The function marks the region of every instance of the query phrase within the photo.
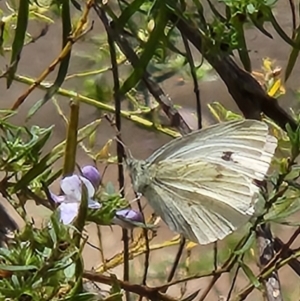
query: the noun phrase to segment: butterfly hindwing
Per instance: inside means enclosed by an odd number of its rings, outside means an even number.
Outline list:
[[[166,166],[164,162],[160,162],[157,167],[155,175],[153,179],[153,183],[149,188],[151,192],[146,190],[145,195],[155,212],[157,212],[168,225],[173,224],[172,229],[177,232],[183,234],[187,238],[201,244],[206,244],[223,238],[248,221],[250,217],[254,212],[254,194],[259,192],[259,188],[246,177],[236,172],[228,172],[223,166],[204,162],[200,162],[191,166],[187,164],[184,169],[180,163],[178,167],[176,164]],[[156,202],[157,198],[152,198],[153,192],[162,199]],[[199,170],[206,176],[199,176]]]

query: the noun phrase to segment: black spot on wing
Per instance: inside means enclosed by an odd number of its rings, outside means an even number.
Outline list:
[[[223,154],[221,158],[222,159],[225,161],[232,161],[234,162],[232,158],[233,152],[229,151],[225,151],[224,153],[223,151]]]

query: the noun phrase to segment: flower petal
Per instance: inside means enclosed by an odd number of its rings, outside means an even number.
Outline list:
[[[96,190],[99,187],[101,179],[100,173],[99,173],[98,169],[91,165],[85,165],[81,170],[83,178],[84,177],[90,181]]]
[[[80,204],[78,202],[75,202],[71,203],[62,203],[58,208],[59,213],[61,222],[66,225],[71,223],[76,217],[78,213],[79,207]]]
[[[137,222],[143,222],[143,218],[141,213],[138,211],[131,209],[122,209],[124,210],[120,210],[115,213],[117,217],[130,220],[130,221]]]
[[[95,192],[94,186],[93,185],[89,180],[84,177],[82,177],[80,176],[81,181],[84,183],[87,189],[88,194],[88,198],[92,198],[94,196]]]
[[[63,195],[57,195],[53,193],[50,191],[50,193],[52,200],[56,203],[61,203],[65,201],[65,196]]]
[[[88,208],[93,209],[98,209],[102,207],[101,204],[100,204],[92,199],[89,199],[88,202]]]
[[[62,179],[60,185],[62,190],[67,197],[68,201],[75,202],[80,202],[81,200],[81,186],[82,184],[79,177],[76,175],[71,175],[73,176],[69,176]]]
[[[137,225],[134,225],[135,222],[139,223],[143,223],[143,219],[142,214],[138,211],[130,209],[123,209],[125,210],[120,210],[115,213],[115,216],[112,221],[113,224],[121,226],[123,228],[128,229],[132,229]]]
[[[82,191],[82,182],[86,186],[88,197],[89,198],[93,197],[95,193],[95,190],[93,186],[90,181],[83,177],[75,175],[72,175],[61,180],[61,188],[64,193],[66,196],[66,201],[71,202],[79,202],[81,201]]]

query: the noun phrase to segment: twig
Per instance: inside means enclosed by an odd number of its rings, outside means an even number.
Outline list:
[[[121,110],[120,114],[122,117],[127,119],[145,128],[151,129],[155,129],[157,131],[165,134],[172,137],[176,137],[181,136],[177,132],[171,129],[167,128],[157,125],[150,121],[139,116],[135,115],[135,113],[130,111]],[[76,100],[107,112],[115,113],[115,107],[96,100],[94,99],[72,91],[61,88],[58,88],[57,94],[64,96],[68,98],[76,98]],[[31,78],[15,74],[14,79],[19,82],[31,85],[36,82]],[[39,83],[38,85],[42,90],[47,90],[51,84],[45,83]],[[145,114],[150,112],[150,108],[148,109],[141,110],[140,113],[145,113]]]
[[[278,105],[277,99],[269,96],[251,74],[239,68],[229,55],[222,53],[216,53],[209,51],[205,45],[202,35],[196,26],[191,23],[188,23],[187,20],[179,19],[177,15],[170,11],[170,20],[187,39],[191,42],[218,73],[226,85],[235,102],[246,118],[255,119],[261,119],[261,113],[265,114],[272,119],[284,130],[286,130],[285,125],[289,124],[294,131],[297,127],[297,122]]]
[[[238,273],[241,267],[242,266],[238,265],[234,274],[231,284],[226,300],[227,301],[229,301],[231,297],[236,281],[237,281]]]
[[[264,267],[262,271],[257,275],[254,277],[261,283],[266,279],[275,271],[277,271],[282,267],[288,264],[293,260],[299,257],[300,255],[300,250],[295,251],[294,249],[293,255],[292,255],[287,258],[282,258],[275,262],[271,261],[269,263],[266,267]],[[242,289],[235,297],[230,300],[235,301],[240,301],[245,300],[246,297],[252,292],[255,287],[254,283],[251,283]]]
[[[109,270],[114,268],[122,264],[124,256],[123,251],[121,251],[113,256],[113,257],[105,261],[105,267],[104,264],[100,265],[95,269],[98,273],[102,273]],[[145,250],[145,245],[143,241],[141,241],[141,237],[138,237],[138,238],[134,240],[130,247],[130,251],[129,258],[131,260],[145,253],[146,249]],[[179,239],[173,239],[160,244],[154,244],[149,246],[150,250],[150,251],[159,250],[164,248],[178,245],[180,243]],[[154,236],[149,238],[149,240],[153,240]],[[142,232],[141,235],[143,236]]]
[[[191,130],[189,126],[181,116],[174,106],[170,97],[165,94],[158,84],[154,82],[151,78],[150,74],[146,70],[142,76],[142,80],[148,89],[149,91],[160,105],[165,113],[169,118],[171,122],[171,126],[178,128],[181,134],[188,134]],[[138,57],[126,39],[123,33],[122,29],[116,29],[115,23],[111,22],[111,26],[114,37],[115,40],[122,51],[134,68],[138,67],[139,61]]]
[[[182,235],[178,250],[169,275],[167,279],[167,282],[171,282],[175,274],[181,257],[183,252],[186,241],[186,240]],[[160,290],[165,293],[167,291],[168,287],[163,288],[165,289]]]
[[[117,149],[118,171],[118,177],[120,193],[124,198],[124,171],[123,167],[124,147],[122,142],[121,144],[121,101],[119,77],[117,58],[113,37],[109,23],[106,15],[102,8],[97,4],[93,4],[93,7],[104,26],[107,34],[107,38],[109,46],[114,86],[115,112],[115,116],[116,126],[118,131],[117,136]],[[128,230],[123,228],[122,229],[122,237],[124,249],[124,255],[123,266],[124,264],[123,277],[124,281],[129,281],[129,247]],[[125,293],[127,301],[131,300],[130,299],[130,294],[128,290]]]
[[[88,15],[94,3],[94,0],[88,0],[86,4],[86,6],[80,19],[74,31],[70,37],[69,41],[62,50],[57,58],[49,65],[29,88],[18,98],[14,104],[11,109],[14,110],[18,109],[30,94],[50,73],[54,71],[57,65],[67,56],[71,49],[73,45],[74,41],[80,35],[83,28],[86,23],[87,23],[88,19]]]
[[[198,279],[206,277],[213,276],[213,278],[211,281],[210,285],[210,289],[205,290],[200,298],[200,300],[204,300],[204,299],[209,292],[213,285],[218,279],[222,274],[229,272],[236,262],[239,255],[235,254],[235,250],[236,251],[243,247],[243,246],[248,240],[250,236],[250,233],[246,238],[242,238],[237,244],[233,251],[229,256],[225,262],[223,263],[222,267],[218,268],[218,269],[208,273],[191,275],[191,276],[177,280],[175,280],[162,286],[158,287],[161,291],[162,290],[171,286],[185,282],[196,279]]]
[[[84,271],[83,276],[85,278],[91,281],[95,282],[104,283],[102,284],[112,285],[116,282],[120,287],[126,291],[131,292],[137,294],[141,296],[145,296],[151,300],[174,301],[178,300],[170,296],[166,294],[161,293],[157,288],[151,288],[144,285],[142,285],[132,284],[127,281],[125,281],[119,280],[114,277],[105,276],[105,275],[89,271]]]
[[[290,251],[290,247],[300,234],[300,227],[298,227],[288,241],[288,242],[283,245],[281,250],[277,253],[277,256],[280,257],[280,256],[285,254],[289,249]]]
[[[145,239],[145,244],[146,248],[145,255],[144,270],[142,282],[143,285],[146,285],[147,278],[148,274],[149,264],[150,254],[150,250],[148,234],[148,230],[145,228],[143,228],[143,232]],[[139,209],[140,213],[142,214],[143,222],[144,223],[146,222],[142,206],[140,201],[139,198],[137,202]]]
[[[184,36],[182,36],[183,41],[186,52],[186,56],[189,64],[194,86],[194,91],[196,98],[196,108],[198,124],[198,129],[201,129],[202,127],[202,111],[201,106],[200,91],[198,83],[195,65],[193,59],[192,53],[190,49],[189,43],[186,37]]]
[[[299,277],[300,275],[300,262],[296,259],[292,259],[289,263],[289,265],[294,271]],[[274,249],[276,252],[280,252],[284,247],[284,243],[277,237],[275,237],[274,242]],[[282,254],[283,258],[287,258],[293,255],[294,255],[294,251],[289,248]]]
[[[296,24],[296,13],[294,0],[288,0],[291,10],[292,16],[292,29],[293,27],[292,35],[293,40],[296,34],[296,29],[297,25]]]
[[[218,246],[217,242],[214,242],[213,255],[214,253],[214,270],[217,270],[218,266]]]

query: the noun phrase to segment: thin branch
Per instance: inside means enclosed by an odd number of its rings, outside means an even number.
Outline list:
[[[148,229],[144,228],[143,231],[143,232],[145,239],[145,244],[146,248],[145,255],[144,270],[142,282],[143,285],[146,285],[147,278],[148,274],[150,254],[150,248],[148,234]],[[138,199],[137,203],[139,208],[140,213],[142,214],[143,222],[144,223],[146,222],[145,217],[141,203],[139,199]]]
[[[292,35],[293,40],[296,34],[296,26],[297,28],[296,19],[296,12],[294,0],[288,0],[291,10],[292,18],[292,29],[293,27]]]
[[[300,262],[296,259],[294,259],[289,262],[289,265],[294,271],[299,277],[300,275]],[[287,249],[285,247],[285,244],[277,237],[275,237],[274,242],[274,250],[279,253],[283,248]],[[294,255],[294,251],[289,248],[283,252],[282,256],[284,257],[282,258],[287,258],[292,256]]]
[[[295,249],[293,253],[290,257],[286,258],[282,258],[276,261],[271,260],[268,264],[269,265],[265,266],[259,274],[254,277],[261,283],[266,279],[270,277],[271,274],[275,271],[279,271],[280,268],[288,264],[292,261],[300,256],[300,251]],[[245,299],[255,288],[255,287],[254,283],[251,283],[242,289],[240,291],[235,297],[230,300],[234,301],[240,301],[245,300]]]
[[[186,240],[182,235],[178,250],[169,275],[167,279],[167,282],[171,282],[173,279],[175,274],[183,252],[186,241]],[[165,293],[167,291],[168,287],[163,288],[165,289],[160,290]]]
[[[145,296],[151,300],[174,301],[178,300],[170,296],[166,294],[161,293],[157,288],[151,288],[144,285],[142,285],[132,284],[127,281],[125,281],[119,280],[114,277],[105,276],[105,275],[89,271],[84,271],[83,276],[85,278],[91,281],[96,282],[97,282],[109,285],[113,285],[116,283],[123,289],[126,291],[137,294],[141,296]]]
[[[237,280],[238,274],[241,267],[242,266],[238,265],[234,274],[231,284],[226,300],[227,301],[229,301],[231,297],[232,293],[234,289],[235,284]]]
[[[218,241],[214,242],[213,252],[214,258],[214,270],[217,270],[218,268],[218,246],[217,242]]]
[[[186,56],[189,64],[194,86],[194,91],[196,98],[196,108],[198,124],[198,129],[201,129],[202,127],[202,111],[201,106],[200,91],[198,83],[195,65],[193,60],[193,56],[190,48],[189,43],[186,37],[184,36],[182,36],[183,41],[186,52]]]
[[[141,79],[155,99],[160,105],[165,113],[169,118],[172,126],[178,128],[178,129],[182,135],[189,133],[191,129],[174,106],[170,97],[166,95],[157,83],[151,79],[151,75],[146,71],[145,71]],[[122,30],[117,30],[113,22],[111,22],[111,27],[114,34],[114,38],[120,48],[131,64],[135,69],[139,64],[139,59],[135,52],[130,45],[125,36]]]
[[[226,85],[235,102],[246,118],[255,119],[261,119],[261,113],[263,113],[273,120],[284,130],[286,130],[286,124],[289,124],[294,131],[297,127],[297,122],[286,112],[279,105],[277,99],[270,97],[257,81],[254,78],[251,74],[241,69],[237,65],[229,55],[224,53],[219,53],[217,54],[206,49],[203,37],[198,28],[186,20],[181,19],[170,10],[170,20],[178,29],[198,50],[212,66],[220,76]]]
[[[34,82],[16,101],[13,105],[11,109],[16,111],[19,107],[26,99],[30,94],[50,73],[54,71],[56,67],[69,53],[70,52],[76,38],[80,35],[81,35],[82,30],[87,22],[88,20],[88,15],[94,3],[94,0],[88,0],[86,4],[85,8],[79,21],[78,22],[76,27],[74,31],[70,37],[69,41],[62,50],[58,56],[42,73]]]
[[[172,137],[178,137],[179,135],[177,132],[171,129],[157,125],[150,121],[137,115],[143,114],[147,114],[152,110],[149,108],[144,108],[146,109],[141,109],[137,112],[121,110],[120,114],[124,118],[133,122],[145,128],[150,129],[154,129],[157,131]],[[115,107],[113,106],[83,95],[72,91],[61,88],[60,87],[56,93],[63,96],[68,98],[68,99],[72,98],[76,98],[76,100],[89,105],[95,108],[108,112],[115,113]],[[29,85],[36,83],[33,79],[28,77],[15,74],[14,79],[19,82]],[[52,83],[39,83],[37,86],[43,90],[47,90]]]
[[[120,88],[118,66],[116,51],[112,33],[109,24],[107,17],[103,9],[97,4],[93,4],[93,7],[98,16],[101,20],[105,28],[107,34],[107,38],[109,46],[114,86],[115,112],[115,118],[117,130],[118,131],[116,140],[117,146],[118,173],[119,188],[121,193],[122,197],[125,197],[124,192],[124,171],[123,167],[124,147],[122,142],[121,144],[121,101]],[[123,277],[124,281],[129,281],[129,247],[128,230],[123,228],[122,229],[122,237],[124,249],[123,272]],[[127,301],[131,300],[130,299],[130,294],[128,290],[125,293]]]

